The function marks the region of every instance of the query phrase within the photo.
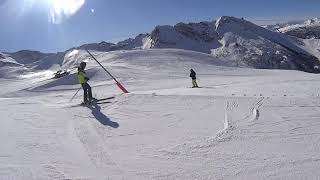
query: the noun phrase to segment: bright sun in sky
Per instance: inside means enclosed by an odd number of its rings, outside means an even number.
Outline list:
[[[49,21],[53,23],[57,24],[61,23],[64,19],[70,17],[80,10],[81,7],[85,4],[85,0],[24,0],[25,4],[27,7],[31,7],[36,3],[45,3],[49,8]]]
[[[71,16],[73,15],[84,5],[85,1],[86,0],[47,0],[49,1],[50,9],[50,13],[51,19],[53,23],[59,23],[62,19],[62,18]]]

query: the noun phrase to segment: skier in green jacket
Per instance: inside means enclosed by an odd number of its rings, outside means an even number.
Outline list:
[[[87,83],[89,79],[86,75],[85,70],[84,72],[86,65],[86,63],[85,62],[81,62],[80,65],[80,67],[78,67],[78,78],[79,82],[81,85],[83,89],[84,93],[84,100],[83,104],[88,104],[93,101],[92,95],[92,91],[91,86]]]

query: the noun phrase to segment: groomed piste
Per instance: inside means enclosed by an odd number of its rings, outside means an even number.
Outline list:
[[[319,75],[299,71],[279,70],[262,70],[221,66],[225,62],[207,54],[175,49],[156,49],[152,50],[140,50],[105,52],[92,51],[93,55],[127,88],[130,93],[124,94],[118,89],[114,82],[94,60],[83,50],[76,51],[61,64],[63,68],[72,70],[70,75],[57,79],[50,79],[54,71],[34,69],[29,66],[27,71],[19,69],[18,65],[4,67],[7,76],[0,79],[1,90],[0,95],[0,140],[2,144],[0,150],[0,179],[21,180],[30,179],[187,179],[317,179],[320,175],[319,171],[320,165],[320,118]],[[79,87],[73,67],[86,60],[94,97],[99,98],[108,98],[107,103],[98,104],[88,107],[75,106],[82,102],[82,90],[71,102],[70,100]],[[192,84],[188,74],[191,67],[196,70],[201,88],[190,88]]]

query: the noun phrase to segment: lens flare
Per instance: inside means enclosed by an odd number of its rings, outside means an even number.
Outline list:
[[[51,22],[57,24],[61,23],[64,19],[72,16],[81,9],[81,7],[85,4],[85,0],[49,0],[50,10],[50,18]]]
[[[36,8],[42,7],[42,9],[44,9],[48,10],[48,21],[55,24],[59,24],[65,20],[66,19],[76,14],[82,7],[85,3],[85,0],[22,0],[23,3],[19,4],[21,9],[17,9],[17,1],[11,1],[7,0],[9,1],[4,1],[4,5],[15,7],[13,11],[20,12],[18,13],[21,17],[22,16],[26,13],[32,11]]]

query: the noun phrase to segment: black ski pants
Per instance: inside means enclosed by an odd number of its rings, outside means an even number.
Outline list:
[[[83,83],[82,85],[81,83],[84,93],[84,102],[88,102],[92,101],[92,91],[91,86],[87,83]]]

